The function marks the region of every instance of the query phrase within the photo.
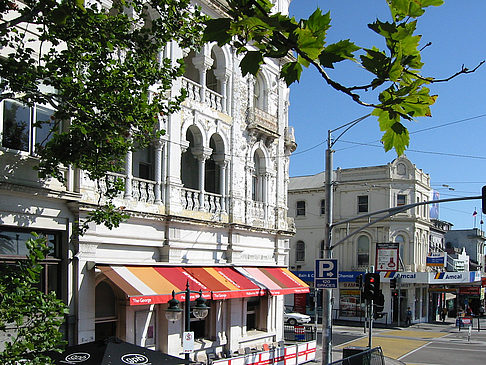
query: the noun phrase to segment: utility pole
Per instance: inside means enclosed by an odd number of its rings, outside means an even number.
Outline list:
[[[326,191],[325,208],[326,221],[325,230],[325,242],[323,256],[324,259],[332,258],[331,244],[332,240],[332,217],[333,197],[332,182],[333,166],[331,130],[329,130],[328,134],[325,164],[325,193]],[[332,362],[332,289],[324,288],[322,292],[322,363],[326,365]]]

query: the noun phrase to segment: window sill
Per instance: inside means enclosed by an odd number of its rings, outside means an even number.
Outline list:
[[[247,331],[243,338],[242,337],[239,341],[240,344],[244,344],[244,343],[256,341],[266,339],[272,337],[272,342],[276,335],[277,334],[273,331],[249,330],[251,331]]]

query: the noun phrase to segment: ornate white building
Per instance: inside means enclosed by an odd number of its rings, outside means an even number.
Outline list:
[[[168,44],[163,55],[174,61],[184,57],[187,73],[174,83],[174,92],[185,87],[189,95],[179,113],[167,117],[160,127],[166,130],[165,136],[151,147],[125,156],[125,193],[114,202],[124,208],[131,218],[113,230],[93,224],[82,237],[73,232],[73,222],[82,219],[98,203],[98,186],[81,171],[69,168],[65,170],[66,182],[38,179],[33,168],[36,162],[31,143],[14,145],[3,143],[0,149],[0,162],[3,172],[0,181],[0,260],[20,259],[25,253],[25,242],[32,230],[48,235],[55,249],[45,264],[44,290],[54,290],[69,305],[70,313],[64,329],[70,344],[82,343],[113,335],[130,342],[180,356],[182,352],[181,338],[185,321],[169,322],[164,314],[172,291],[183,291],[188,281],[192,290],[201,290],[211,309],[205,319],[191,318],[191,328],[195,333],[195,356],[200,352],[234,352],[242,348],[283,340],[283,294],[308,291],[307,286],[287,270],[290,237],[294,233],[292,220],[287,217],[287,195],[289,154],[295,149],[293,130],[288,125],[289,88],[278,78],[279,62],[266,63],[257,77],[242,77],[239,67],[239,58],[231,48],[207,43],[200,53],[186,52],[175,44]],[[53,112],[39,105],[32,108],[17,105],[24,113],[15,113],[16,121],[32,126],[32,116]],[[8,127],[7,114],[17,102],[6,100],[0,104],[0,130],[4,136]],[[218,1],[200,2],[204,13],[217,18],[223,11]],[[28,127],[21,132],[35,142],[36,127]],[[289,1],[278,0],[278,11],[287,12]]]

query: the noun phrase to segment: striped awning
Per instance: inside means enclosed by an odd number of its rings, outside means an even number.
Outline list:
[[[142,266],[132,265],[112,265],[96,264],[97,268],[111,281],[116,285],[127,295],[130,305],[141,305],[167,303],[172,297],[172,291],[179,292],[185,291],[188,282],[191,291],[201,291],[204,298],[216,300],[257,296],[263,296],[268,292],[273,295],[296,293],[309,293],[309,287],[301,280],[286,269],[282,268],[205,267]],[[175,295],[178,300],[185,300],[185,293]],[[192,292],[189,300],[194,300],[200,295]]]
[[[245,276],[249,277],[260,286],[265,287],[271,295],[279,295],[301,293],[308,293],[310,290],[308,285],[303,281],[287,269],[286,268],[272,267],[237,267],[236,269]]]

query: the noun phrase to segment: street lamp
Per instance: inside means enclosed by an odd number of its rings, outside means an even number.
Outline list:
[[[209,308],[206,304],[206,300],[202,296],[202,290],[196,291],[190,290],[189,285],[189,281],[187,281],[186,286],[186,290],[179,292],[172,291],[172,299],[168,303],[168,308],[165,313],[167,320],[174,322],[181,319],[182,313],[183,310],[179,307],[180,302],[174,296],[181,294],[185,294],[185,303],[184,307],[185,321],[185,332],[190,332],[190,293],[199,293],[199,296],[196,300],[196,304],[193,308],[193,315],[199,319],[203,319],[207,316]],[[185,353],[185,359],[189,361],[189,353]]]

